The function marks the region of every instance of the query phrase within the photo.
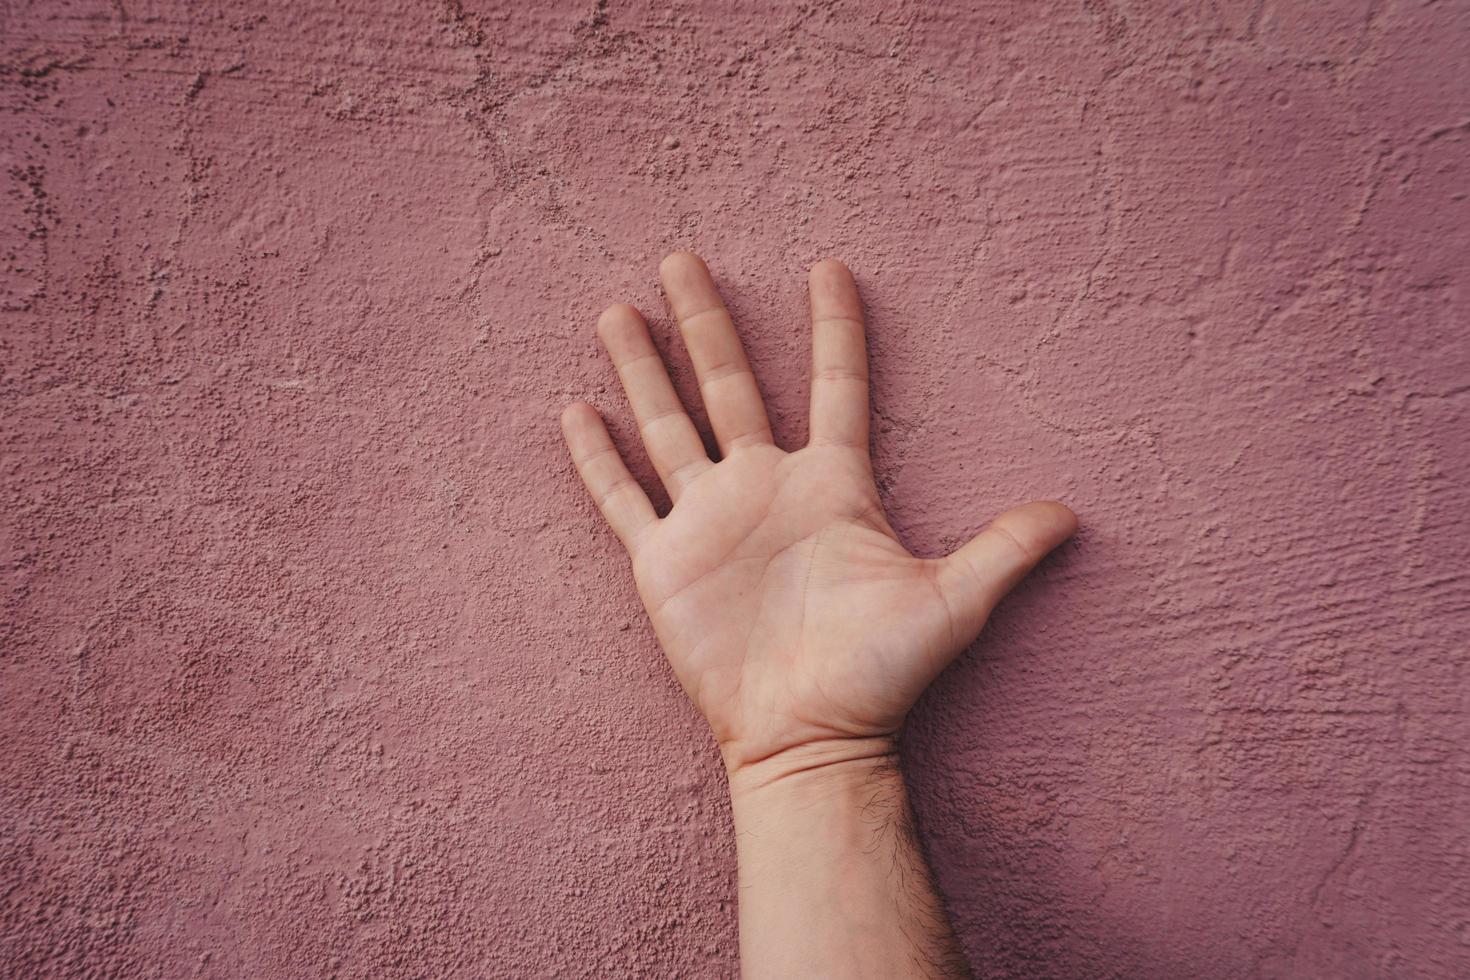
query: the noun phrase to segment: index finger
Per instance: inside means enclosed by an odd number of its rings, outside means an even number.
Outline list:
[[[812,356],[811,411],[809,443],[813,445],[842,445],[867,451],[869,434],[869,379],[862,306],[852,274],[840,261],[824,260],[811,268],[809,282],[812,323]]]

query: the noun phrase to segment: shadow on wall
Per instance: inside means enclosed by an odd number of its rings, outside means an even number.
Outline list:
[[[1189,860],[1168,841],[1160,841],[1157,814],[1131,818],[1132,792],[1105,799],[1089,795],[1112,780],[1085,771],[1101,719],[1088,710],[1090,677],[1097,677],[1084,644],[1034,635],[1029,607],[1066,603],[1062,591],[1087,587],[1077,576],[1076,548],[1100,551],[1085,530],[1053,556],[997,610],[983,635],[943,676],[918,705],[906,729],[904,755],[925,847],[975,973],[986,977],[1121,978],[1196,977],[1211,980],[1256,976],[1232,937],[1214,931],[1221,921],[1175,905],[1168,894],[1167,869]],[[1023,686],[1049,670],[1077,677],[1072,691],[1080,698],[1064,732],[1038,729]],[[1118,915],[1119,902],[1103,903],[1114,887],[1137,895],[1123,907],[1138,910],[1142,922]],[[1215,874],[1226,884],[1227,867],[1194,865],[1195,888]],[[1181,921],[1157,921],[1158,909]]]

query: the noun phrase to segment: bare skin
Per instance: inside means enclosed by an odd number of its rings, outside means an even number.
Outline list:
[[[861,302],[852,276],[840,262],[822,261],[810,273],[813,355],[809,444],[790,453],[776,446],[758,389],[737,334],[704,262],[690,253],[665,258],[659,272],[695,370],[721,459],[713,461],[675,392],[641,315],[629,305],[612,306],[600,318],[597,332],[617,368],[651,460],[674,505],[662,519],[627,469],[594,408],[578,402],[562,413],[563,432],[577,468],[608,522],[628,550],[640,595],[677,678],[708,721],[729,772],[739,851],[742,967],[746,976],[964,976],[963,961],[914,836],[894,743],[905,716],[923,690],[978,634],[995,605],[1037,562],[1076,530],[1075,515],[1057,502],[1033,502],[1006,512],[955,553],[935,560],[910,555],[886,521],[870,462],[867,359]]]

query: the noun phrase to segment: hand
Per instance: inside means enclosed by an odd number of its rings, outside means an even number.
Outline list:
[[[840,262],[823,261],[809,274],[814,353],[808,445],[790,453],[775,445],[761,396],[732,323],[705,265],[693,254],[675,253],[661,263],[661,277],[694,367],[721,458],[712,461],[674,389],[637,309],[615,305],[600,317],[597,332],[616,365],[651,460],[674,505],[662,520],[620,458],[598,413],[586,403],[571,404],[561,417],[564,435],[582,479],[631,556],[637,587],[674,673],[709,722],[731,773],[758,761],[798,756],[830,758],[852,745],[867,753],[891,740],[924,687],[978,634],[995,604],[1044,556],[1075,531],[1076,516],[1059,502],[1034,502],[1007,512],[957,552],[935,561],[912,556],[888,525],[872,474],[868,443],[868,373],[861,305],[853,278]]]

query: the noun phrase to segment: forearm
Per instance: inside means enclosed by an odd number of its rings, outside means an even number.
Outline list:
[[[970,975],[914,833],[907,793],[891,742],[877,739],[810,746],[733,770],[730,779],[739,865],[740,946],[743,974],[749,977],[966,977]]]

